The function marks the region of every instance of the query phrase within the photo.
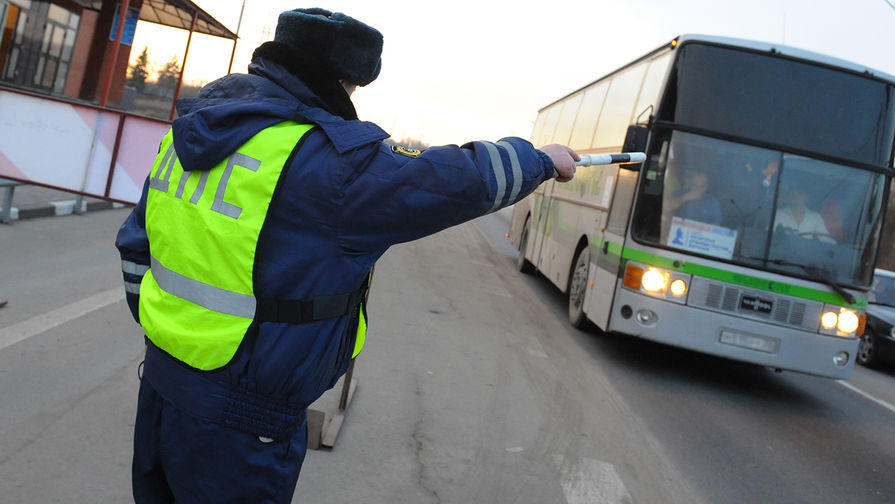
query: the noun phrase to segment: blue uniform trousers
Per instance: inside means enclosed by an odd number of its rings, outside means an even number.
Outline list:
[[[145,378],[140,384],[134,439],[134,454],[132,471],[134,499],[137,504],[182,503],[287,503],[291,502],[307,446],[307,426],[304,412],[299,426],[290,438],[264,443],[257,436],[207,421],[179,409],[161,397]]]

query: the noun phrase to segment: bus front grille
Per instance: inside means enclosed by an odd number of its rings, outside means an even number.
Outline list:
[[[713,281],[698,277],[693,277],[690,293],[687,304],[693,306],[705,308],[715,311],[735,314],[741,317],[810,330],[817,330],[812,324],[805,321],[819,320],[823,307],[822,303],[808,301],[803,299],[765,291],[757,291],[721,282]],[[756,297],[773,303],[772,309],[768,312],[762,312],[743,308],[743,297]]]

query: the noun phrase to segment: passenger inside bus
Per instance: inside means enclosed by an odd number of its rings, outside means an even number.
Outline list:
[[[751,152],[746,155],[734,155],[728,156],[727,166],[740,168],[731,172],[726,182],[723,193],[719,194],[724,215],[722,222],[724,226],[742,231],[746,228],[755,228],[755,232],[767,233],[772,209],[777,189],[777,182],[779,167],[779,155],[769,158],[766,154],[761,156]]]
[[[787,205],[778,209],[774,221],[774,228],[788,230],[802,237],[829,243],[837,243],[826,227],[823,217],[819,213],[807,207],[808,194],[804,187],[795,187],[788,195]]]
[[[837,242],[842,242],[844,238],[843,217],[843,208],[839,198],[833,194],[825,199],[820,208],[819,212],[823,219],[824,223],[830,234]]]
[[[779,169],[779,162],[776,158],[767,162],[763,169],[754,168],[748,161],[745,165],[746,177],[752,185],[754,196],[759,196],[760,200],[767,201],[771,200],[776,190],[776,180]]]
[[[720,224],[722,215],[720,203],[716,197],[708,192],[709,180],[707,175],[700,171],[691,171],[689,183],[685,187],[674,192],[668,197],[664,213],[685,219],[715,225]]]

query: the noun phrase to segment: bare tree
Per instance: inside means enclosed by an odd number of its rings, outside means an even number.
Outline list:
[[[138,92],[142,92],[146,86],[146,80],[149,74],[148,63],[148,47],[145,47],[137,58],[136,62],[130,68],[130,76],[128,80],[131,85],[136,88]]]
[[[173,92],[176,87],[179,78],[181,67],[176,54],[170,61],[164,64],[157,74],[157,81],[158,85],[161,89]]]

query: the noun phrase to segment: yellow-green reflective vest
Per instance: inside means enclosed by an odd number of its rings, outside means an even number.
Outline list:
[[[301,139],[314,126],[286,121],[261,131],[220,164],[207,171],[183,171],[174,149],[172,131],[165,136],[151,172],[146,203],[146,230],[150,245],[151,265],[141,282],[139,308],[140,322],[147,336],[155,345],[186,364],[201,370],[212,370],[222,367],[232,359],[256,316],[257,301],[253,284],[253,271],[257,246],[279,178],[291,154]],[[360,352],[365,338],[366,322],[361,308],[353,358]]]

